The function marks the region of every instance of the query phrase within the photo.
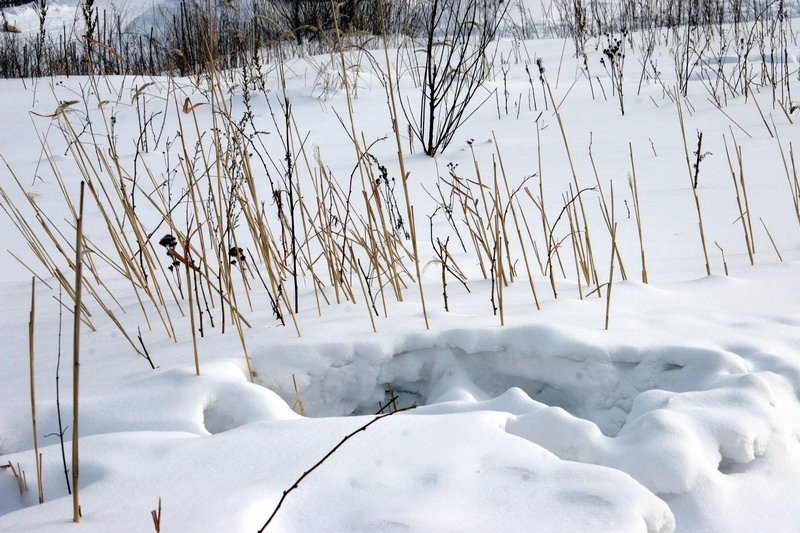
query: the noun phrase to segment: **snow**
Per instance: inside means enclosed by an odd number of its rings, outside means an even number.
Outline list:
[[[155,14],[161,9],[169,10],[174,6],[179,4],[179,0],[94,0],[93,5],[99,14],[105,12],[112,20],[119,16],[123,27],[131,27],[140,22],[144,24],[155,19]],[[59,32],[65,27],[68,31],[83,27],[82,0],[48,0],[45,26],[48,31]],[[30,3],[3,9],[7,21],[24,33],[38,32],[40,23],[39,16],[35,3]]]
[[[73,526],[59,443],[55,374],[60,350],[60,400],[69,460],[72,419],[71,312],[57,305],[57,282],[45,274],[8,218],[3,218],[2,248],[11,250],[54,287],[36,282],[36,403],[45,503],[38,506],[29,402],[27,325],[31,274],[8,253],[0,257],[0,336],[0,464],[20,464],[30,488],[21,495],[10,469],[0,470],[0,531],[150,531],[150,510],[163,503],[162,531],[258,531],[285,491],[350,433],[371,421],[393,391],[399,408],[418,407],[382,419],[353,436],[290,493],[267,531],[301,532],[709,532],[796,531],[800,515],[800,369],[800,230],[778,142],[767,129],[754,102],[756,98],[786,153],[800,141],[797,128],[772,101],[767,87],[748,98],[730,98],[723,113],[708,101],[702,77],[691,79],[685,121],[690,152],[700,129],[704,136],[699,188],[712,275],[707,277],[676,108],[653,78],[636,91],[641,70],[632,51],[626,63],[625,116],[621,116],[597,50],[588,50],[593,86],[586,81],[567,41],[547,39],[523,42],[499,41],[497,61],[509,65],[507,85],[498,70],[486,87],[499,90],[457,134],[451,146],[437,158],[407,154],[423,264],[434,257],[428,234],[456,239],[441,212],[429,227],[435,181],[452,164],[460,177],[474,179],[471,145],[486,180],[499,151],[512,188],[539,170],[536,123],[540,129],[542,185],[551,222],[557,218],[572,176],[552,102],[546,110],[534,58],[543,57],[582,186],[596,185],[589,147],[606,197],[614,186],[619,246],[629,280],[615,271],[609,329],[605,331],[606,290],[580,298],[568,239],[562,251],[566,277],[556,267],[557,299],[534,262],[532,269],[542,309],[537,311],[524,275],[504,289],[505,327],[490,306],[491,282],[483,279],[474,249],[450,245],[472,291],[448,282],[450,313],[443,310],[440,266],[430,264],[423,276],[431,330],[426,331],[416,288],[409,285],[402,303],[388,296],[373,333],[365,302],[323,305],[320,317],[311,281],[301,280],[298,328],[277,326],[264,292],[253,291],[253,307],[239,305],[254,327],[243,332],[256,381],[250,384],[241,342],[234,327],[207,329],[198,343],[201,376],[195,376],[190,322],[170,303],[177,343],[167,336],[151,306],[149,327],[128,281],[101,264],[104,280],[119,302],[114,311],[135,343],[139,331],[157,369],[151,369],[94,302],[89,302],[98,331],[82,333],[80,451],[82,523]],[[0,153],[22,183],[19,188],[6,168],[0,169],[0,185],[36,224],[25,195],[32,195],[65,235],[72,236],[72,219],[38,138],[46,138],[73,202],[81,174],[54,120],[27,113],[51,114],[61,100],[81,99],[67,115],[77,125],[87,114],[101,124],[93,88],[87,77],[1,80]],[[287,65],[287,92],[296,121],[333,175],[344,182],[354,169],[354,150],[334,111],[347,120],[345,94],[335,84],[335,57],[292,59]],[[107,114],[113,111],[121,164],[133,169],[139,125],[131,95],[141,86],[151,111],[165,111],[165,136],[174,141],[179,119],[170,95],[185,92],[195,104],[208,98],[187,79],[107,77],[98,85]],[[384,89],[365,59],[355,81],[354,120],[368,141],[390,136],[370,150],[397,177],[399,171]],[[740,144],[756,243],[755,266],[749,264],[722,134],[731,149]],[[592,190],[584,198],[600,279],[608,279],[610,236]],[[649,284],[642,283],[639,241],[628,177],[632,169],[628,142],[635,156]],[[87,201],[86,232],[97,250],[113,251],[111,238],[94,201]],[[274,132],[266,97],[277,107],[280,84],[273,70],[267,77],[270,93],[251,95],[256,122]],[[670,50],[659,46],[654,55],[666,87],[674,87]],[[529,198],[519,198],[542,252],[544,243],[537,210]],[[157,176],[166,171],[162,144],[142,157]],[[227,93],[234,117],[244,112],[240,86]],[[153,229],[160,217],[138,197],[143,222]],[[202,128],[210,128],[211,105],[193,111]],[[525,64],[530,64],[538,109],[531,104]],[[281,155],[279,137],[272,132],[263,142]],[[306,167],[297,164],[306,195],[311,188]],[[784,260],[779,260],[759,219],[768,227]],[[25,7],[8,20],[24,26]],[[570,233],[564,220],[555,231],[560,238]],[[715,241],[726,251],[727,276]],[[105,147],[108,140],[96,131],[92,140]],[[539,176],[525,183],[537,195]]]

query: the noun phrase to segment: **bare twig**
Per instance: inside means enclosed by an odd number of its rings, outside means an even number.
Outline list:
[[[257,532],[261,533],[267,528],[278,512],[286,498],[292,491],[296,490],[301,482],[309,475],[320,466],[351,438],[360,432],[364,431],[373,424],[389,416],[416,408],[416,404],[408,407],[377,416],[367,423],[350,433],[340,440],[341,441],[308,470],[301,475],[288,489],[284,491],[282,496],[270,516],[262,527]]]

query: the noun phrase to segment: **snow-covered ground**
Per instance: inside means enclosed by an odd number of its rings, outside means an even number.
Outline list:
[[[242,342],[234,326],[206,323],[198,347],[201,375],[196,377],[187,300],[166,298],[176,339],[170,338],[154,306],[100,258],[116,249],[96,201],[87,194],[84,234],[105,286],[98,290],[136,346],[140,337],[157,368],[152,370],[93,299],[86,300],[96,332],[83,328],[81,343],[80,435],[81,524],[74,526],[58,435],[55,374],[60,352],[60,398],[68,465],[72,422],[72,301],[42,266],[4,213],[0,289],[0,462],[25,471],[29,489],[22,494],[10,469],[0,470],[0,531],[153,531],[151,512],[162,499],[162,531],[256,531],[264,525],[285,491],[350,433],[371,421],[395,394],[395,408],[418,407],[383,418],[349,439],[288,494],[267,532],[735,532],[794,532],[800,525],[800,344],[800,225],[793,198],[792,148],[799,143],[797,116],[773,104],[771,88],[758,86],[760,63],[730,56],[726,65],[751,65],[754,80],[750,98],[730,96],[721,110],[709,99],[715,65],[695,69],[683,107],[687,145],[685,149],[675,98],[674,48],[657,46],[640,84],[642,54],[629,49],[625,65],[624,117],[601,60],[603,43],[586,51],[589,79],[569,40],[498,41],[493,72],[478,98],[488,100],[434,159],[410,149],[401,115],[401,127],[417,228],[430,330],[426,330],[416,285],[409,281],[401,303],[387,286],[373,326],[363,296],[338,304],[327,279],[320,314],[312,281],[300,280],[297,328],[277,325],[266,295],[254,278],[250,305],[237,277],[239,308],[252,327],[243,331],[255,383],[250,383]],[[0,156],[0,188],[40,232],[29,200],[48,214],[48,225],[74,241],[73,220],[53,168],[75,204],[83,165],[100,165],[92,143],[109,152],[104,122],[112,116],[119,164],[144,181],[145,164],[158,180],[177,168],[173,196],[182,195],[180,126],[191,158],[199,131],[207,145],[213,123],[211,104],[183,113],[178,106],[209,102],[205,83],[187,79],[74,77],[0,81]],[[453,212],[466,250],[438,205],[437,176],[477,181],[473,151],[485,183],[492,184],[501,160],[512,191],[522,184],[516,207],[526,218],[541,261],[526,236],[527,255],[542,310],[536,309],[511,215],[506,221],[517,278],[503,289],[504,326],[491,304],[492,282],[484,277],[457,201]],[[319,56],[286,63],[287,96],[310,163],[297,150],[297,175],[308,203],[322,164],[341,183],[359,182],[344,91],[338,80],[338,56]],[[551,98],[540,81],[536,60],[541,59],[559,111],[580,188],[600,186],[609,205],[614,188],[617,249],[608,329],[605,330],[607,287],[578,283],[567,215],[559,216],[575,180]],[[354,128],[395,179],[400,212],[405,213],[397,155],[382,79],[363,52],[352,55]],[[251,92],[250,103],[267,154],[280,163],[281,87],[276,69],[266,74],[267,93]],[[14,256],[36,272],[36,407],[45,504],[38,505],[31,421],[28,344],[31,274]],[[611,237],[595,187],[582,194],[599,280],[610,277]],[[450,276],[444,310],[441,264],[435,263],[431,236],[446,240],[470,291]],[[539,211],[540,193],[562,258],[553,257],[557,299],[543,270],[547,246]],[[712,276],[707,275],[690,175],[699,131],[704,135],[697,189]],[[65,113],[92,157],[82,162],[63,139],[64,117],[50,117],[61,102],[74,101]],[[755,266],[749,259],[729,159],[739,185],[744,174]],[[155,242],[168,231],[142,192],[135,200],[143,223]],[[642,255],[633,194],[631,153],[637,181],[648,282],[642,283]],[[224,92],[236,120],[245,112],[241,85]],[[136,154],[141,120],[154,114],[147,151]],[[72,280],[68,262],[49,244],[58,267]],[[180,231],[188,231],[184,204],[173,214]],[[255,248],[241,220],[238,246]],[[271,195],[265,176],[256,171],[262,201]],[[798,92],[797,63],[790,56],[791,89]],[[400,81],[409,99],[417,94],[407,73]],[[354,204],[367,212],[357,183]]]

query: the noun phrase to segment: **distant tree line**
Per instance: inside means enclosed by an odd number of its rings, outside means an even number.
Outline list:
[[[405,32],[404,24],[408,17],[408,0],[383,0],[383,10],[379,0],[343,0],[333,3],[329,0],[233,0],[211,3],[211,11],[204,0],[183,0],[155,5],[157,23],[151,27],[125,21],[121,12],[99,10],[92,0],[84,0],[79,5],[79,26],[44,29],[47,16],[47,0],[39,0],[32,4],[39,14],[41,31],[22,34],[10,30],[0,31],[0,78],[26,77],[53,74],[64,75],[85,74],[90,66],[96,73],[119,74],[196,74],[204,69],[209,59],[209,43],[214,51],[213,59],[220,69],[238,68],[251,62],[257,54],[259,61],[270,61],[276,55],[299,53],[313,54],[328,51],[333,40],[334,5],[338,11],[338,27],[343,31],[362,40],[381,33],[383,12],[387,34],[394,35]],[[88,36],[103,46],[93,44],[91,65],[87,64],[87,42],[82,27],[89,29]],[[0,7],[20,2],[16,0],[0,0]]]

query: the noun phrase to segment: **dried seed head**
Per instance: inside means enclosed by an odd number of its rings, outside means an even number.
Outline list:
[[[178,243],[176,238],[171,234],[167,234],[160,239],[159,244],[165,248],[174,249]]]

